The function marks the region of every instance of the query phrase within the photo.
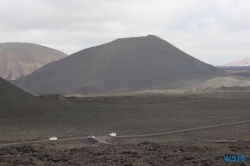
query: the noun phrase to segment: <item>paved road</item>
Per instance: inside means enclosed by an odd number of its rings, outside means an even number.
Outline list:
[[[250,120],[244,120],[246,121],[242,121],[236,122],[228,123],[213,125],[206,126],[193,128],[179,130],[167,132],[159,133],[152,134],[138,135],[122,136],[116,136],[121,138],[136,137],[141,137],[156,136],[163,135],[172,134],[185,132],[197,130],[206,129],[210,128],[219,127],[231,125],[241,124],[245,123],[249,123],[250,121]]]
[[[10,143],[4,144],[0,144],[0,147],[3,146],[19,145],[26,144],[41,143],[47,142],[60,141],[75,140],[84,139],[88,139],[87,136],[86,137],[82,137],[68,138],[53,140],[48,140],[50,139],[46,140],[31,141],[21,142]]]
[[[150,134],[138,135],[119,136],[113,137],[116,138],[131,138],[140,137],[157,136],[170,134],[181,133],[191,131],[206,129],[212,128],[225,126],[232,125],[247,123],[249,123],[250,121],[250,120],[244,120],[246,121],[242,121],[236,122],[228,123],[213,125],[206,126],[193,128],[179,130],[167,132],[159,133]],[[106,139],[111,138],[107,136],[105,140],[105,137],[97,137],[96,140],[101,143],[105,143],[109,144],[111,143],[106,142]],[[99,140],[100,138],[100,142]]]
[[[110,138],[131,138],[140,137],[157,136],[170,134],[181,133],[191,131],[206,129],[217,127],[219,127],[231,125],[241,124],[245,123],[249,123],[250,121],[250,120],[244,120],[246,121],[242,121],[229,123],[220,124],[207,126],[192,128],[179,130],[167,132],[159,133],[150,134],[138,135],[119,136],[114,137],[104,136],[97,136],[96,139],[98,142],[108,144],[112,144],[110,143],[105,141]],[[39,143],[50,142],[48,141],[53,142],[53,141],[47,140],[37,140],[39,141],[35,141],[19,142],[3,144],[0,144],[0,147],[3,146],[19,145],[26,144]],[[54,140],[57,141],[62,141],[73,140],[88,139],[87,136],[86,137],[82,137],[68,138]]]

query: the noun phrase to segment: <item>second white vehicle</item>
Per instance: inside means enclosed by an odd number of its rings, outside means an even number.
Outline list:
[[[116,136],[116,133],[110,133],[109,136],[114,137]]]

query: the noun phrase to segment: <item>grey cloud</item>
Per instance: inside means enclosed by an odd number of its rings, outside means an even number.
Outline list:
[[[62,0],[24,0],[20,1],[12,0],[0,0],[0,42],[19,41],[35,43],[53,47],[69,54],[73,53],[82,49],[114,40],[118,38],[134,36],[144,36],[150,34],[154,34],[166,40],[186,52],[201,60],[205,56],[210,57],[209,64],[211,62],[224,64],[227,59],[219,58],[217,62],[215,57],[221,56],[222,57],[231,56],[232,51],[237,56],[245,56],[246,52],[250,52],[249,44],[250,40],[249,27],[250,29],[250,15],[247,14],[250,7],[250,2],[246,0],[237,1],[235,0],[206,0],[202,1],[196,0],[157,0],[153,1],[149,0],[128,0],[124,1],[118,0],[96,0],[90,1],[74,0],[70,1]]]

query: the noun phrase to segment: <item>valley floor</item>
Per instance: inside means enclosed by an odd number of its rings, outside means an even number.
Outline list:
[[[60,138],[75,137],[91,135],[100,136],[107,136],[110,132],[115,132],[119,135],[135,135],[166,132],[190,128],[248,120],[250,119],[250,92],[246,91],[222,92],[212,92],[203,93],[156,93],[110,96],[103,96],[95,97],[91,96],[79,97],[69,97],[64,101],[52,101],[58,104],[66,103],[68,110],[51,114],[43,117],[6,117],[0,119],[0,144],[4,143],[33,140],[47,139],[52,136]],[[238,165],[250,165],[250,123],[236,125],[220,127],[162,136],[135,138],[118,138],[110,140],[114,145],[101,144],[94,141],[85,140],[59,141],[45,143],[10,146],[6,147],[0,147],[0,165],[99,165],[179,165],[229,165],[223,161],[223,155],[245,155],[246,159],[245,163],[239,163]],[[43,100],[52,100],[44,98]]]

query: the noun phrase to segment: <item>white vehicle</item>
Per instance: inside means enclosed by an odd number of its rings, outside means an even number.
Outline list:
[[[116,136],[116,133],[110,133],[109,136],[114,137]]]
[[[50,140],[57,140],[57,137],[52,137],[50,138],[48,139]]]
[[[90,139],[95,139],[95,136],[91,135],[87,137]]]

